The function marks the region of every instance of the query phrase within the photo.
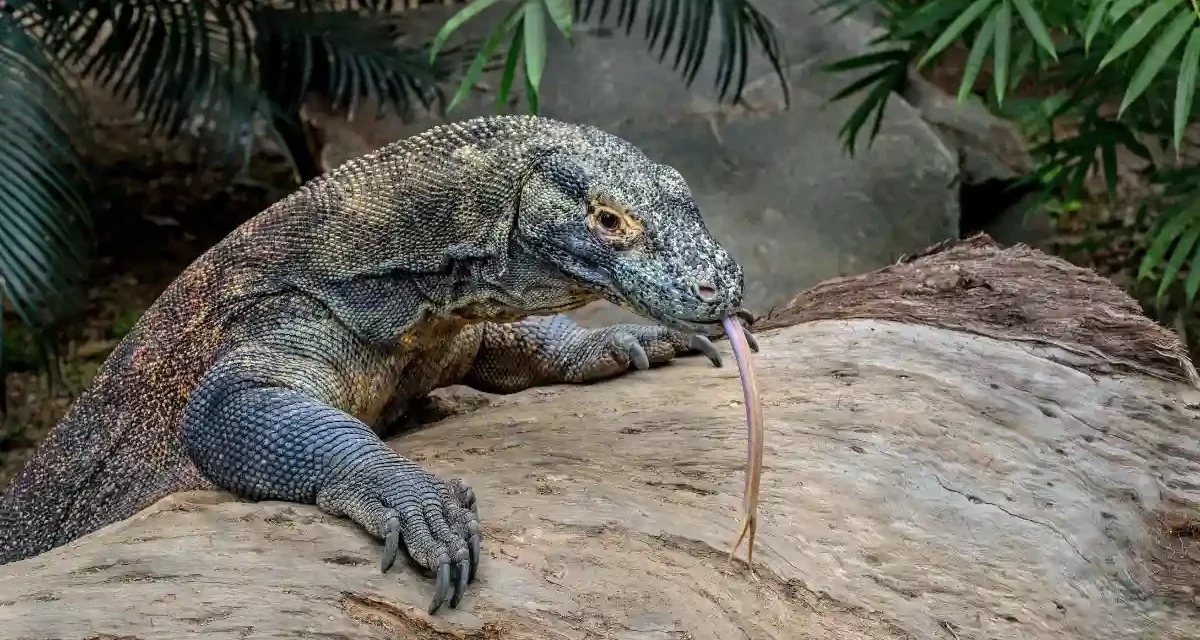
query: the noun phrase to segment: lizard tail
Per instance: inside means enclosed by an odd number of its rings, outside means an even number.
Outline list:
[[[93,398],[91,402],[76,404],[68,415],[43,442],[0,499],[0,565],[45,552],[112,523],[128,517],[162,497],[174,492],[202,487],[207,485],[176,437],[147,438],[147,431],[156,431],[155,425],[130,423],[128,414]]]

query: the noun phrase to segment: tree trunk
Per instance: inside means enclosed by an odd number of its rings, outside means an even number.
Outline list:
[[[0,637],[7,638],[384,638],[859,639],[1200,638],[1200,393],[1196,372],[1173,334],[1144,318],[1135,303],[1102,278],[1027,248],[1000,249],[977,236],[869,274],[822,283],[759,321],[757,366],[764,391],[766,459],[754,581],[739,561],[726,573],[726,551],[738,527],[745,453],[741,394],[732,357],[719,369],[696,357],[592,386],[558,386],[498,397],[454,389],[444,395],[445,418],[393,439],[393,446],[437,473],[468,478],[477,491],[485,536],[480,576],[458,609],[425,614],[433,583],[400,562],[387,574],[379,573],[380,544],[352,523],[297,504],[240,502],[218,493],[177,494],[129,519],[45,554],[0,568]]]

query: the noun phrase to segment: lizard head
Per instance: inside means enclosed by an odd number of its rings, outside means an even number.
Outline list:
[[[686,181],[675,168],[653,162],[629,143],[594,129],[584,129],[584,136],[542,150],[526,175],[521,188],[517,214],[516,237],[538,260],[564,276],[572,284],[581,286],[633,312],[679,330],[712,335],[722,333],[721,318],[740,309],[743,293],[743,270],[706,228]]]

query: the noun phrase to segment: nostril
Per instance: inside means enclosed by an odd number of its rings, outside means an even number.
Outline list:
[[[695,286],[695,291],[697,295],[702,301],[709,302],[716,300],[717,294],[716,288],[707,283],[700,283]]]

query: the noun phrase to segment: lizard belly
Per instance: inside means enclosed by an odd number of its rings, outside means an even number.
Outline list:
[[[426,395],[436,389],[452,385],[462,380],[473,364],[482,336],[482,325],[468,325],[457,329],[421,348],[404,347],[391,354],[384,354],[365,371],[349,372],[346,382],[348,394],[343,410],[374,428],[394,423],[403,418],[413,400]]]

